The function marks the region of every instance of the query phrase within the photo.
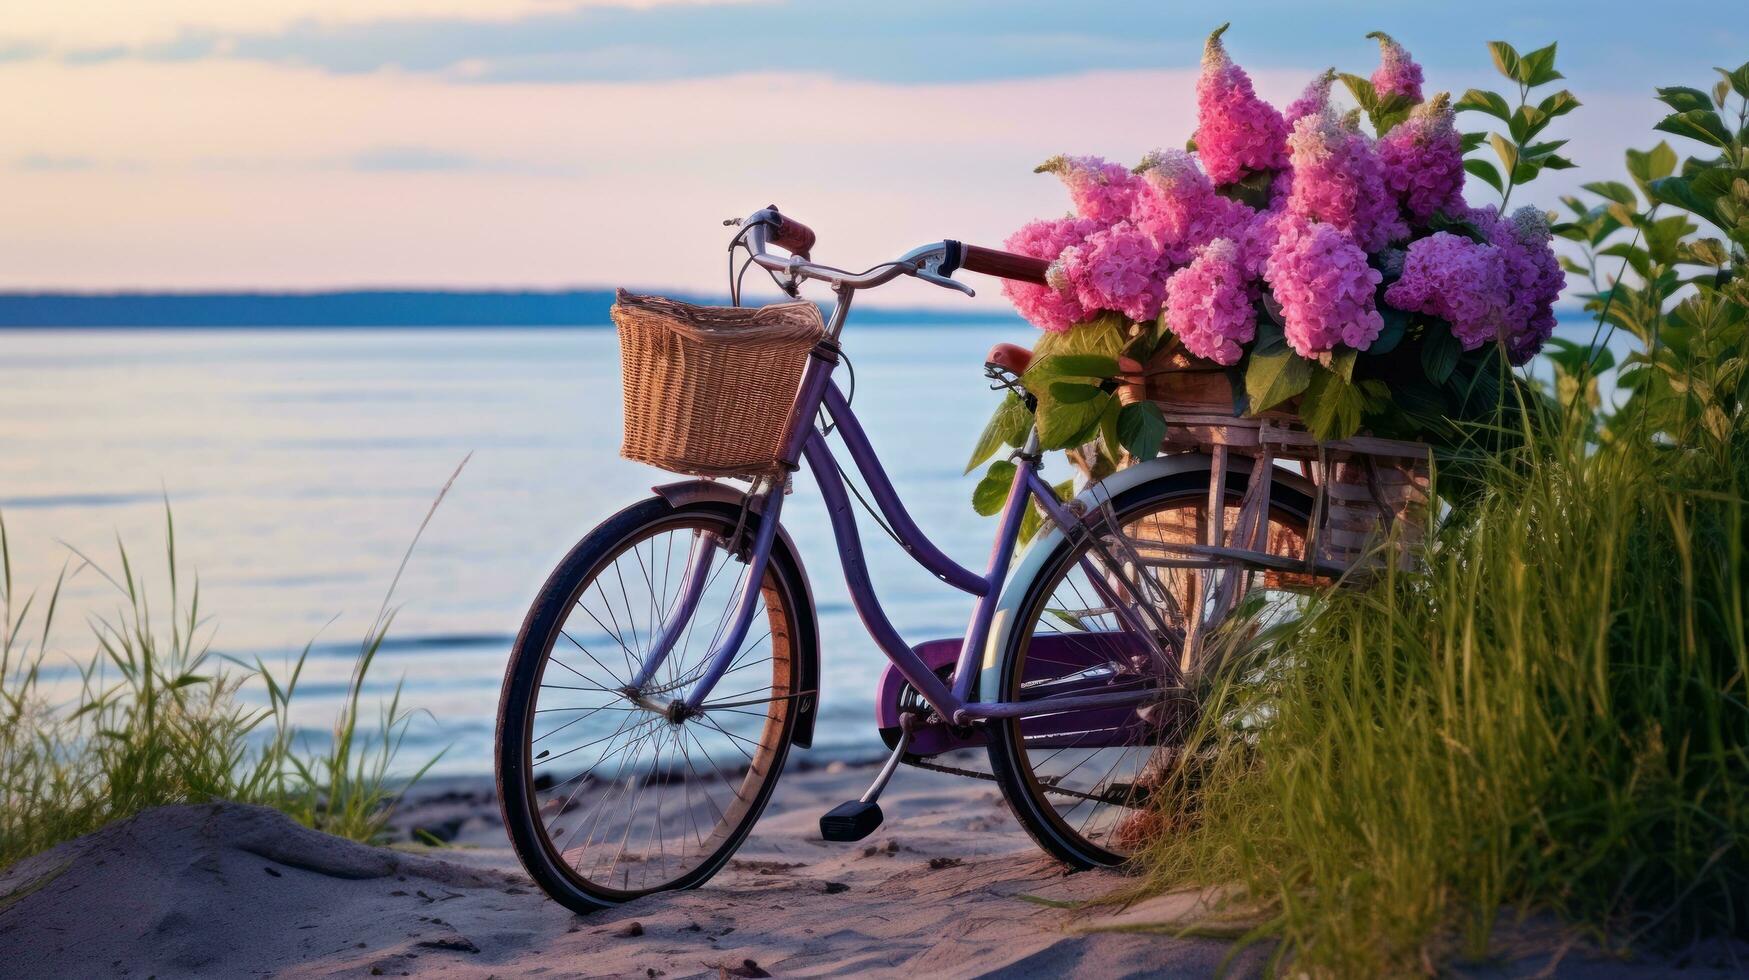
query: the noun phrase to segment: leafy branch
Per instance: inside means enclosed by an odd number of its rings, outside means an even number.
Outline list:
[[[1504,212],[1516,187],[1534,180],[1543,169],[1569,169],[1576,165],[1558,153],[1568,140],[1535,141],[1553,120],[1576,109],[1581,102],[1564,88],[1531,103],[1532,90],[1565,77],[1555,69],[1556,44],[1520,55],[1510,43],[1495,40],[1488,45],[1497,71],[1517,86],[1516,106],[1497,92],[1470,88],[1454,106],[1457,111],[1479,111],[1505,122],[1507,132],[1473,132],[1462,135],[1465,154],[1478,149],[1484,142],[1490,145],[1500,163],[1499,168],[1485,158],[1466,159],[1465,170],[1489,184],[1502,194],[1500,209]]]

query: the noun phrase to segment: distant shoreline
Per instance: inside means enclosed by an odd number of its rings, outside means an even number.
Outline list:
[[[610,326],[611,289],[542,291],[484,290],[358,290],[311,292],[212,292],[190,293],[146,292],[85,293],[67,292],[0,292],[0,329],[53,329],[76,328],[129,329],[173,328],[187,329],[287,328],[300,329],[538,327],[563,328],[596,328]],[[1021,323],[1013,313],[970,310],[863,308],[856,313],[858,324],[928,324],[1005,325]],[[721,298],[701,297],[696,302],[721,303]]]

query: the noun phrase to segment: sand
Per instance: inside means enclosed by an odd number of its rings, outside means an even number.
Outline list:
[[[579,917],[541,895],[522,874],[504,839],[488,784],[476,780],[429,784],[405,803],[395,824],[403,837],[415,826],[452,842],[445,846],[368,847],[307,830],[270,809],[232,804],[160,807],[0,871],[0,975],[41,978],[246,976],[609,977],[983,976],[1206,977],[1230,952],[1225,942],[1105,929],[1151,925],[1181,917],[1193,897],[1163,896],[1129,909],[1074,910],[1058,906],[1108,894],[1128,882],[1114,871],[1071,874],[1042,856],[1005,810],[992,783],[905,769],[883,801],[888,823],[863,843],[831,844],[818,840],[817,817],[834,802],[857,795],[871,770],[836,767],[787,773],[768,812],[732,866],[699,890],[658,895],[606,912]],[[1638,967],[1567,955],[1555,975],[1667,976],[1670,964]],[[1549,962],[1544,952],[1482,972],[1525,976]],[[1268,950],[1258,947],[1236,958],[1236,975],[1255,974]]]

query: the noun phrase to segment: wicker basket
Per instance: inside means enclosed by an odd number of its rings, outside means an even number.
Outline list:
[[[708,477],[774,477],[784,471],[778,459],[808,355],[825,331],[818,308],[810,302],[783,303],[755,309],[698,306],[660,297],[636,295],[620,290],[611,312],[621,342],[625,425],[621,455],[675,472]]]

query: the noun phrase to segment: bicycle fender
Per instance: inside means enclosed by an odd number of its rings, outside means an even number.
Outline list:
[[[811,747],[819,701],[819,633],[816,609],[810,581],[800,555],[786,529],[779,525],[775,545],[796,568],[800,576],[800,600],[798,614],[800,690],[817,692],[810,698],[798,698],[797,717],[791,740],[792,744],[805,749]],[[700,502],[717,502],[740,508],[744,503],[747,494],[733,486],[711,480],[697,479],[654,486],[652,490],[674,508]]]
[[[1063,529],[1052,524],[1041,530],[1021,555],[1002,592],[986,643],[978,687],[978,692],[995,692],[1001,689],[1002,653],[1021,613],[1020,607],[1034,578],[1041,574],[1048,559],[1065,537]],[[1214,467],[1212,457],[1202,453],[1174,453],[1136,464],[1084,489],[1075,499],[1074,508],[1080,513],[1093,513],[1101,502],[1154,481],[1187,473],[1208,472]],[[1312,496],[1316,490],[1311,482],[1298,473],[1276,467],[1273,481]],[[1227,472],[1249,474],[1255,462],[1251,457],[1229,456]]]

